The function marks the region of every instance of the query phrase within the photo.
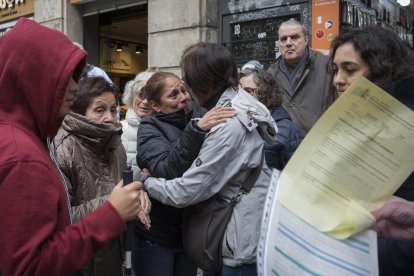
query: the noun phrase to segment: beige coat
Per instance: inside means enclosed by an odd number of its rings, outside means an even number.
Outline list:
[[[113,188],[122,178],[122,172],[126,164],[126,154],[120,138],[122,130],[121,126],[99,124],[89,121],[84,116],[74,113],[69,113],[65,118],[59,131],[55,138],[55,143],[59,165],[61,169],[70,182],[69,191],[72,207],[73,220],[75,222],[86,214],[95,209],[103,203],[111,192]],[[122,275],[121,271],[122,259],[122,249],[120,238],[110,241],[107,248],[99,252],[83,271],[85,275]]]

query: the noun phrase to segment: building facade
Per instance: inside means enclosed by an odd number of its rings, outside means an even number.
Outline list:
[[[0,0],[0,35],[12,27],[19,16],[26,16],[44,25],[61,31],[73,40],[82,44],[88,53],[88,62],[104,69],[121,89],[124,83],[148,67],[154,67],[180,74],[179,61],[183,49],[189,45],[200,41],[219,42],[224,43],[234,55],[239,66],[250,59],[258,59],[266,65],[274,61],[278,55],[278,42],[277,31],[281,21],[294,17],[303,23],[308,29],[311,35],[311,44],[317,48],[318,43],[324,42],[325,50],[329,49],[329,43],[339,31],[348,26],[361,26],[372,23],[381,24],[396,31],[409,46],[413,48],[414,0],[405,8],[394,0],[224,0]],[[330,5],[330,9],[327,15],[323,14],[323,9]]]

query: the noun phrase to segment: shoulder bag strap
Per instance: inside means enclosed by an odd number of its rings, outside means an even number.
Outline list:
[[[249,175],[242,184],[241,187],[241,191],[244,193],[249,193],[254,184],[258,178],[262,170],[264,161],[264,153],[263,151],[261,161],[259,165],[251,171]]]

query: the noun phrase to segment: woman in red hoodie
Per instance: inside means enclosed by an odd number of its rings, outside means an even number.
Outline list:
[[[78,89],[77,82],[85,64],[86,53],[73,44],[63,33],[41,26],[30,20],[21,18],[13,29],[0,38],[0,222],[0,275],[68,275],[78,270],[92,257],[94,253],[105,246],[108,240],[117,236],[126,229],[125,221],[135,218],[141,208],[137,191],[139,183],[135,182],[122,188],[120,182],[104,204],[75,224],[71,224],[70,208],[65,183],[55,161],[53,139],[62,122],[64,116],[68,113]]]

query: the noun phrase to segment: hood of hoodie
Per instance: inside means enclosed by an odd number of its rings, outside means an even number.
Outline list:
[[[72,76],[77,82],[86,63],[86,53],[73,44],[63,33],[43,26],[29,19],[21,18],[12,29],[0,38],[0,121],[5,121],[29,133],[33,134],[46,143],[46,138],[55,136],[63,119],[58,116],[62,101],[69,81]]]
[[[244,90],[240,88],[228,88],[222,95],[220,99],[217,104],[219,106],[231,106],[235,109],[237,113],[237,117],[244,126],[250,131],[251,131],[257,128],[260,134],[265,141],[269,143],[276,141],[277,126],[268,109],[260,102]]]

